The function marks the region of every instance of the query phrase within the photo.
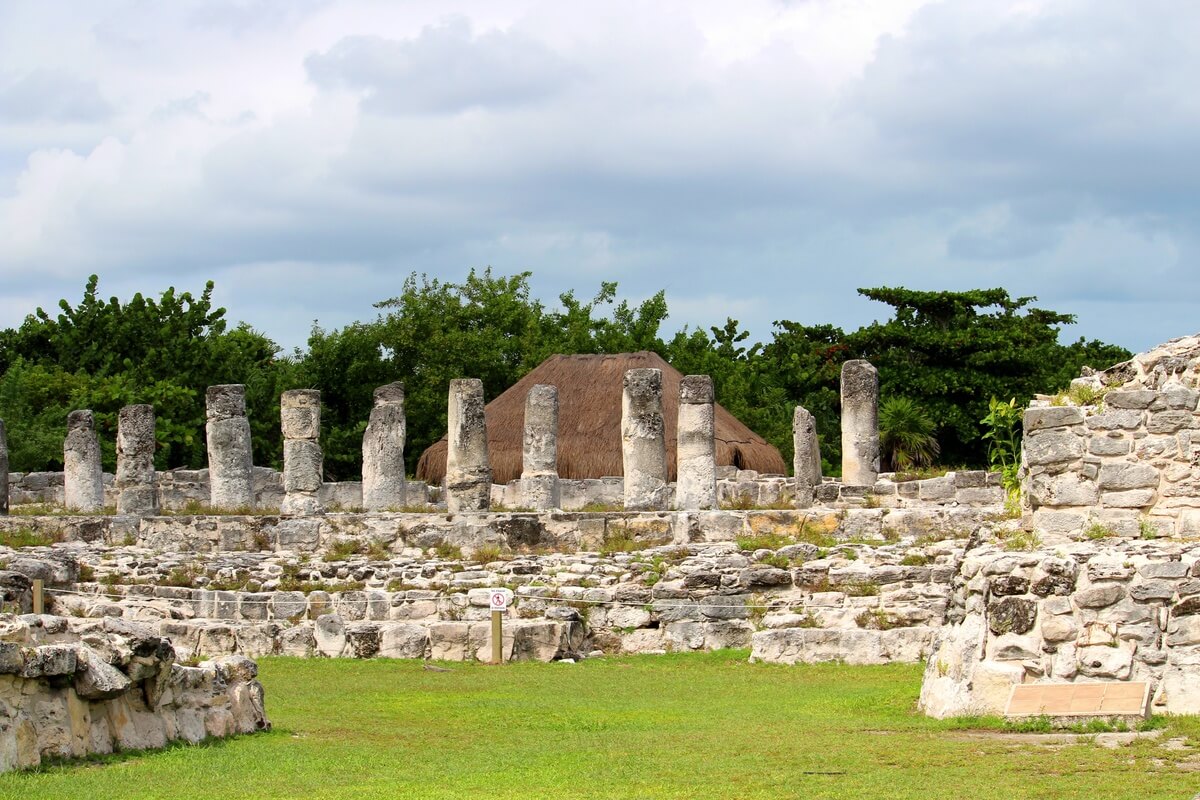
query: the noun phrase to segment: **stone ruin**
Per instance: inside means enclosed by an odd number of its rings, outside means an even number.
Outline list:
[[[177,664],[174,647],[151,627],[111,617],[103,617],[72,625],[63,617],[30,614],[0,619],[0,772],[37,766],[47,758],[75,758],[124,750],[160,748],[173,741],[198,743],[210,737],[223,737],[269,729],[255,663],[240,655],[223,656],[192,667]]]
[[[863,664],[929,659],[921,705],[934,715],[1001,711],[1014,683],[1144,679],[1153,685],[1154,708],[1184,714],[1198,711],[1188,682],[1200,676],[1200,639],[1190,634],[1193,600],[1200,611],[1200,550],[1189,543],[1195,365],[1168,355],[1140,359],[1083,381],[1108,388],[1113,405],[1095,409],[1048,397],[1035,400],[1026,417],[1023,515],[1012,517],[998,475],[967,470],[907,483],[878,472],[877,377],[868,363],[850,363],[843,372],[843,481],[823,478],[812,415],[794,410],[795,477],[760,475],[712,464],[712,387],[705,376],[688,376],[681,385],[677,483],[666,482],[660,381],[650,369],[627,374],[621,427],[627,479],[564,480],[555,470],[558,409],[554,387],[536,386],[527,398],[521,478],[505,486],[491,484],[481,385],[458,380],[449,388],[449,470],[442,488],[403,479],[403,387],[380,387],[364,441],[364,482],[321,483],[318,396],[280,400],[285,440],[297,450],[281,475],[249,464],[248,428],[238,387],[214,387],[209,394],[210,468],[154,474],[160,512],[0,517],[0,530],[26,527],[61,544],[17,552],[8,569],[56,576],[49,597],[71,626],[106,617],[146,622],[188,657],[281,654],[300,656],[486,658],[490,648],[486,588],[505,585],[517,595],[505,626],[504,657],[547,660],[610,653],[749,647],[754,660],[788,663],[836,660]],[[9,476],[12,503],[61,502],[73,477],[42,474]],[[146,486],[145,469],[138,478],[99,479],[108,506],[128,486]],[[1062,489],[1091,483],[1096,494]]]

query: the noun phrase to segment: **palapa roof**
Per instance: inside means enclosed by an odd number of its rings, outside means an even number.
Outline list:
[[[562,478],[577,479],[622,475],[621,428],[623,373],[632,368],[656,368],[663,371],[663,404],[669,480],[676,480],[676,431],[681,373],[654,352],[601,355],[556,355],[549,358],[488,404],[485,410],[493,482],[505,483],[521,477],[524,411],[528,391],[537,384],[555,385],[559,392],[558,472]],[[766,442],[718,404],[715,408],[715,453],[717,465],[731,465],[764,473],[786,474],[786,465],[778,449]],[[445,436],[425,450],[417,463],[416,478],[436,484],[445,479],[447,444]]]

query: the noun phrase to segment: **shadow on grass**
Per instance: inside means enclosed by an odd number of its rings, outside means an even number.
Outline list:
[[[165,755],[178,750],[195,750],[222,749],[231,743],[251,737],[280,737],[293,735],[290,731],[273,727],[270,731],[257,731],[253,733],[239,734],[223,738],[209,736],[199,742],[194,743],[176,739],[159,748],[120,750],[105,754],[94,753],[79,757],[56,757],[44,758],[39,765],[16,771],[10,774],[24,775],[43,774],[62,774],[94,767],[120,764]]]

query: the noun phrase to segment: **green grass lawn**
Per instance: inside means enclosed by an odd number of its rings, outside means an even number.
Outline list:
[[[206,745],[116,756],[99,763],[83,763],[0,777],[0,798],[115,800],[138,798],[652,798],[886,798],[1027,800],[1033,798],[1187,800],[1200,790],[1200,772],[1185,771],[1178,762],[1196,758],[1196,751],[1169,751],[1148,740],[1112,751],[1087,743],[1056,748],[963,736],[954,723],[931,721],[914,713],[922,670],[913,664],[879,667],[751,665],[744,650],[718,653],[598,659],[579,664],[450,665],[452,672],[423,671],[420,662],[262,658],[260,665],[274,731]],[[1174,721],[1166,736],[1186,735],[1200,745],[1200,721]]]

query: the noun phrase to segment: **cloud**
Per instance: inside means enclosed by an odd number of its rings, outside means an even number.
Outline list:
[[[104,98],[95,82],[82,79],[66,72],[57,70],[35,69],[7,83],[0,82],[0,118],[8,122],[39,122],[84,123],[103,121],[111,115],[113,109]]]
[[[394,41],[377,36],[352,36],[343,38],[325,53],[310,56],[304,61],[310,79],[323,88],[348,88],[365,92],[363,107],[367,112],[386,114],[427,113],[455,113],[474,108],[509,108],[546,100],[577,77],[573,66],[542,43],[518,32],[493,30],[474,36],[470,20],[458,16],[442,24],[425,28],[414,38]]]
[[[1187,80],[1200,68],[1191,40],[1200,12],[1154,0],[1134,8],[1114,0],[1042,0],[1016,3],[834,0],[646,3],[618,0],[588,9],[537,0],[403,4],[365,0],[297,5],[231,1],[220,5],[115,3],[105,14],[82,11],[65,26],[32,6],[0,16],[1,107],[24,109],[0,126],[0,296],[74,297],[91,271],[117,291],[214,280],[228,312],[291,344],[302,344],[313,317],[330,326],[374,314],[369,303],[393,295],[409,271],[459,281],[470,267],[534,271],[533,286],[547,302],[566,289],[590,297],[601,280],[617,280],[632,299],[667,289],[671,327],[719,325],[730,315],[764,338],[777,318],[854,327],[887,310],[854,295],[861,286],[961,289],[999,285],[1080,317],[1079,332],[1139,348],[1191,330],[1195,314],[1153,300],[1200,291],[1196,220],[1200,111]],[[34,74],[62,90],[20,88]],[[0,308],[0,326],[20,321],[10,304]],[[60,41],[80,64],[67,72]]]

